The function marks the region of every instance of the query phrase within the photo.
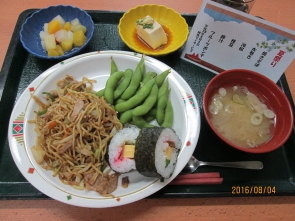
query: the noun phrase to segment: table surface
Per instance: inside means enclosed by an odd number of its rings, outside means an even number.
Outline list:
[[[6,200],[0,201],[0,220],[34,220],[39,218],[49,220],[107,220],[188,220],[237,220],[241,221],[246,220],[294,220],[295,214],[295,196],[290,196],[278,197],[280,196],[258,197],[235,197],[213,198],[193,198],[185,199],[181,198],[165,199],[144,199],[121,207],[98,209],[81,208],[68,205],[50,199],[40,200]],[[62,1],[58,0],[14,0],[12,1],[0,0],[1,4],[0,11],[1,42],[0,47],[0,67],[1,69],[16,22],[20,13],[27,9],[36,8],[43,8],[50,5],[65,4],[70,4],[81,8],[85,10],[99,10],[126,11],[140,4],[161,4],[172,8],[181,13],[198,13],[203,0],[186,0],[184,5],[182,1],[160,0],[151,1],[145,0],[138,1],[134,0],[123,1],[113,0],[95,0],[97,1],[85,0],[81,1],[77,0],[66,0]],[[295,30],[295,24],[294,19],[295,9],[293,0],[256,0],[254,5],[250,14],[262,17],[267,20],[290,29]],[[285,72],[291,92],[293,98],[295,95],[295,62],[294,60]]]

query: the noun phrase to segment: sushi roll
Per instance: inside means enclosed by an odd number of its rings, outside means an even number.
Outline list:
[[[169,128],[157,127],[150,127],[148,128],[142,128],[136,141],[135,151],[134,158],[136,164],[136,168],[139,173],[145,176],[151,177],[164,178],[168,178],[172,175],[175,168],[179,152],[181,148],[181,142],[179,138],[173,129]]]
[[[139,134],[140,129],[136,127],[131,127],[129,128],[124,128],[115,134],[113,138],[111,140],[108,149],[108,158],[109,164],[113,171],[117,172],[118,173],[125,173],[137,168],[135,166],[134,156],[135,142]]]

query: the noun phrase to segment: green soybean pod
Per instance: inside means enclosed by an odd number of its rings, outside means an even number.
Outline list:
[[[171,70],[172,69],[168,69],[164,71],[158,75],[157,74],[156,80],[156,84],[159,86],[157,87],[161,87],[161,86],[170,72]]]
[[[121,114],[119,119],[122,124],[130,123],[132,121],[133,117],[132,113],[133,109],[129,109],[131,110],[128,110],[124,112]]]
[[[123,79],[119,84],[115,90],[114,93],[114,99],[115,99],[119,98],[129,85],[130,82],[133,74],[133,70],[129,68],[127,68],[124,73]]]
[[[165,110],[169,96],[170,90],[167,90],[164,95],[160,97],[157,103],[156,118],[157,123],[161,126],[164,120],[165,112]]]
[[[120,103],[126,102],[126,100],[119,98],[115,100],[114,103],[116,105]]]
[[[160,125],[163,127],[167,127],[171,128],[173,124],[173,109],[172,104],[170,98],[169,98],[167,102],[167,104],[165,110],[165,114],[163,123]]]
[[[143,74],[145,69],[144,56],[142,56],[142,57],[137,65],[133,75],[130,83],[126,90],[125,90],[121,96],[121,98],[126,100],[132,97],[135,93],[137,89],[140,85],[141,79],[142,81]]]
[[[115,110],[119,112],[123,112],[125,111],[133,108],[140,104],[149,94],[150,93],[152,88],[155,83],[155,79],[152,79],[146,83],[137,93],[125,102],[124,103],[120,103],[115,106]]]
[[[159,89],[158,95],[158,99],[163,95],[164,95],[166,91],[167,91],[169,87],[169,82],[167,78]]]
[[[111,64],[110,75],[115,74],[113,73],[118,72],[118,69],[116,64],[115,61],[114,62],[112,55],[111,58]]]
[[[109,104],[113,104],[114,96],[114,90],[117,84],[123,76],[124,74],[124,72],[120,71],[113,73],[108,79],[106,83],[106,85],[104,95],[105,99]]]
[[[148,116],[144,116],[144,118],[146,122],[150,122],[154,120],[155,120],[155,115],[146,115]]]
[[[151,115],[155,116],[156,114],[156,106],[153,106],[147,113],[146,115]]]
[[[157,75],[155,72],[149,72],[145,74],[142,81],[140,82],[140,86],[137,88],[136,93],[142,88],[145,83],[146,83],[151,79],[155,78]]]
[[[97,92],[96,91],[96,96],[100,97],[104,96],[105,88],[102,89]]]
[[[116,72],[118,71],[117,64],[116,66],[115,60],[114,62],[112,55],[111,58],[111,64],[110,75],[111,75]],[[105,91],[105,87],[104,89],[99,90],[101,91],[96,92],[96,96],[100,97],[104,96]]]
[[[154,84],[149,95],[148,96],[141,105],[140,105],[133,109],[132,114],[135,116],[142,116],[144,115],[153,107],[157,100],[158,91],[158,87],[157,84]]]
[[[149,80],[154,78],[158,75],[157,74],[156,72],[147,72],[144,76],[142,81],[143,85],[149,81]]]
[[[133,116],[131,123],[131,124],[135,125],[139,128],[151,127],[155,127],[154,125],[150,124],[147,122],[146,122],[144,118],[140,116]]]
[[[150,122],[156,119],[156,108],[155,106],[153,107],[143,116],[146,121],[149,122]]]

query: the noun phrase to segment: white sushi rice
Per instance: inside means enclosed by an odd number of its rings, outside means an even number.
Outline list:
[[[172,174],[176,165],[177,160],[179,152],[181,148],[181,141],[175,132],[170,128],[165,128],[161,133],[158,140],[156,144],[155,155],[155,165],[158,173],[164,178],[169,178]],[[172,142],[175,144],[175,148],[173,148],[172,155],[170,162],[166,168],[165,169],[166,163],[166,157],[165,152],[166,148],[170,145],[166,142],[168,141]]]
[[[135,144],[136,138],[138,137],[140,129],[136,127],[131,127],[129,128],[125,128],[116,133],[114,137],[112,139],[109,145],[109,151],[108,149],[110,167],[115,171],[119,173],[125,173],[131,171],[132,169],[136,169],[134,159],[124,158],[121,157],[124,145],[125,144]]]

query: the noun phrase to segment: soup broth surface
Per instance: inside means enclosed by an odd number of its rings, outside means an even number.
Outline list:
[[[275,122],[275,113],[266,106],[256,95],[252,93],[244,86],[232,86],[234,87],[220,88],[218,92],[213,95],[209,108],[210,114],[210,120],[214,126],[225,139],[236,145],[247,148],[254,148],[268,141],[272,136],[272,132]]]

